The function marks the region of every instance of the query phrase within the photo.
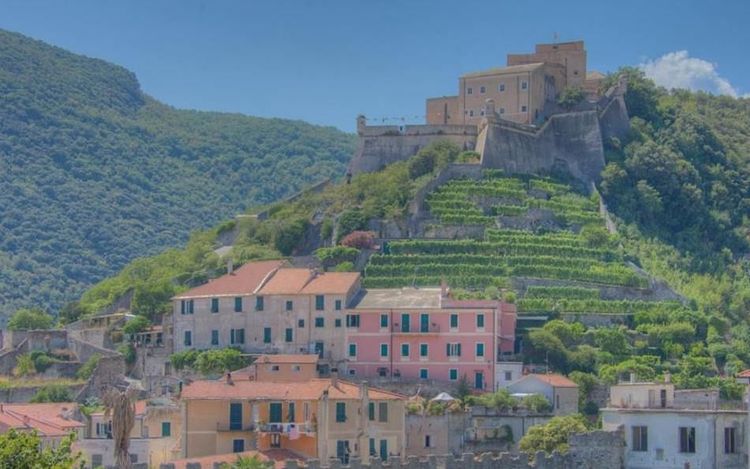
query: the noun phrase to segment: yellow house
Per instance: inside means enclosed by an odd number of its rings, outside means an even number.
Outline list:
[[[182,457],[188,458],[252,450],[266,451],[280,448],[302,458],[317,458],[326,462],[330,457],[337,457],[346,463],[350,456],[358,456],[367,461],[372,453],[384,459],[404,455],[405,437],[405,396],[370,387],[365,383],[358,385],[338,379],[335,374],[331,379],[312,379],[300,382],[266,381],[252,381],[245,379],[235,379],[228,375],[226,379],[213,381],[196,381],[185,387],[181,395],[183,420]]]
[[[257,381],[291,381],[298,382],[318,378],[318,374],[317,367],[319,358],[317,354],[281,354],[275,355],[271,354],[259,356],[250,366],[232,372],[231,375],[234,379]]]

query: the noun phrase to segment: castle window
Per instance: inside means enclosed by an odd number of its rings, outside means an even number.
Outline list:
[[[521,84],[521,89],[524,90],[528,89],[528,82],[526,81],[522,81]]]
[[[481,86],[480,89],[480,94],[484,94],[486,92],[486,88],[483,86]]]
[[[473,90],[470,86],[468,89],[467,87],[467,94],[469,95],[473,94]]]
[[[505,90],[505,85],[504,83],[500,83],[498,86],[498,91],[500,92],[504,92]]]

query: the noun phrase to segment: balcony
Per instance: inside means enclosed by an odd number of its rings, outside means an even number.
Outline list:
[[[396,334],[433,334],[440,333],[440,327],[437,323],[432,323],[425,329],[418,327],[414,327],[407,331],[403,331],[398,323],[394,323],[392,327],[392,332]]]
[[[217,423],[217,432],[249,432],[256,431],[257,427],[255,423],[244,423],[240,426],[233,425],[229,423],[220,422],[222,423]]]
[[[308,434],[315,433],[315,428],[310,422],[306,422],[304,423],[262,423],[257,426],[258,431],[266,433],[273,433],[288,434],[291,430],[293,424],[297,429],[300,433],[306,433]]]

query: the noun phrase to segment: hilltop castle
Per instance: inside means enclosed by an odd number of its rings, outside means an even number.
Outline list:
[[[376,171],[391,163],[408,158],[433,141],[447,139],[464,149],[479,152],[483,167],[503,169],[512,173],[542,173],[564,171],[585,182],[595,182],[604,166],[603,142],[610,137],[623,137],[629,129],[629,120],[623,96],[628,85],[622,81],[600,94],[604,76],[600,72],[587,72],[587,55],[583,41],[538,45],[533,53],[507,55],[507,66],[463,75],[459,77],[458,95],[426,99],[426,125],[369,126],[364,115],[357,118],[358,147],[350,166],[351,173]],[[557,102],[562,92],[570,88],[582,89],[585,99],[571,108],[562,108]]]

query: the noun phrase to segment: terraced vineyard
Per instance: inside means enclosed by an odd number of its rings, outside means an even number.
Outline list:
[[[580,233],[582,225],[603,225],[596,200],[574,191],[570,186],[549,179],[507,177],[496,171],[486,172],[481,180],[453,180],[441,186],[427,197],[427,203],[434,218],[442,225],[485,225],[484,239],[425,239],[395,240],[388,243],[384,254],[372,255],[365,271],[365,285],[369,287],[436,286],[444,279],[453,287],[473,290],[477,296],[482,296],[486,287],[514,288],[514,279],[534,279],[538,282],[549,281],[550,286],[531,286],[525,291],[519,291],[518,308],[520,314],[541,314],[575,313],[630,316],[666,314],[683,307],[678,301],[602,300],[602,288],[647,289],[650,281],[626,264],[618,247],[605,238],[597,240]],[[532,217],[548,220],[545,233],[516,228],[536,210]],[[504,228],[507,223],[515,229]]]

